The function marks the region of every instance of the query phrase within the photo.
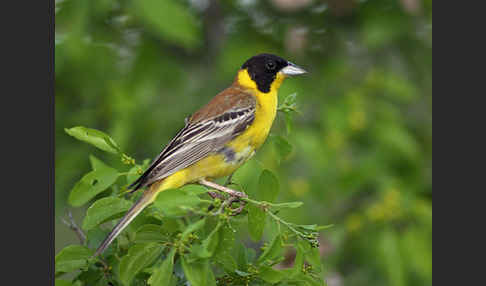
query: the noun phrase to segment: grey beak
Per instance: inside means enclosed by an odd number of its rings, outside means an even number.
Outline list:
[[[307,71],[300,67],[290,62],[288,62],[288,65],[279,71],[288,76],[292,76],[299,75],[307,73]]]

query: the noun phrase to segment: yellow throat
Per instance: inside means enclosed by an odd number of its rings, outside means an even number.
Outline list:
[[[257,105],[256,107],[254,123],[241,135],[241,144],[234,146],[238,151],[247,141],[253,149],[257,149],[265,142],[276,115],[278,100],[278,90],[286,76],[279,72],[271,85],[270,91],[266,93],[262,92],[258,89],[257,85],[251,78],[246,69],[238,71],[237,80],[238,84],[247,89],[251,90],[256,98]]]

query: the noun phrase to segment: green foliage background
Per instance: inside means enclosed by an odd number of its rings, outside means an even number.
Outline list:
[[[299,114],[294,114],[291,126],[287,126],[285,116],[279,115],[268,141],[255,157],[235,175],[235,180],[249,189],[263,169],[270,169],[277,175],[280,185],[279,202],[304,201],[304,207],[281,213],[282,217],[299,224],[334,224],[332,228],[321,231],[321,256],[328,285],[432,285],[432,0],[386,0],[272,1],[150,0],[131,1],[123,0],[56,0],[55,90],[56,94],[56,214],[60,219],[68,208],[72,209],[77,221],[81,221],[87,208],[72,208],[67,203],[68,196],[75,183],[91,170],[88,154],[92,154],[117,169],[124,167],[118,157],[108,155],[67,135],[63,129],[81,125],[102,130],[111,135],[122,149],[139,163],[148,158],[152,159],[184,124],[183,119],[232,82],[236,71],[247,58],[262,52],[276,53],[309,70],[307,76],[286,80],[280,91],[281,99],[296,92]],[[56,218],[56,253],[68,244],[78,243],[74,234]]]

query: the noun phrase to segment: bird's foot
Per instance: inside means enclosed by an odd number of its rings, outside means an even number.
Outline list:
[[[229,198],[225,200],[221,206],[220,211],[226,207],[230,207],[234,203],[239,202],[240,205],[235,209],[230,208],[232,217],[233,216],[237,215],[242,212],[246,204],[246,202],[240,199],[249,197],[243,192],[237,191],[229,188],[225,186],[220,185],[206,180],[202,179],[198,182],[200,184],[225,193],[229,194]],[[207,192],[213,199],[217,198],[219,199],[223,199],[222,195],[215,192]]]
[[[246,202],[237,197],[233,196],[231,196],[224,200],[219,209],[217,213],[222,213],[225,208],[228,208],[230,211],[229,215],[231,216],[235,216],[241,213],[243,210],[246,204]],[[232,203],[239,203],[239,206],[236,208],[232,208],[230,207],[234,204]]]
[[[240,206],[235,209],[230,209],[231,211],[231,216],[235,216],[241,213],[243,210],[246,204],[246,202],[238,199],[232,202],[231,202],[230,206],[235,202],[239,202]]]
[[[212,199],[220,199],[220,200],[224,199],[222,195],[216,192],[209,191],[208,193],[209,197],[210,195]]]
[[[247,198],[248,196],[243,192],[237,191],[232,189],[215,183],[210,181],[204,180],[206,179],[200,179],[198,183],[207,187],[212,188],[221,192],[227,193],[228,194],[233,197],[242,198]]]

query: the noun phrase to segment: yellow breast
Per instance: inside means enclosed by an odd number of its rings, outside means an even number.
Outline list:
[[[253,122],[246,131],[232,141],[228,145],[238,153],[241,152],[247,153],[250,151],[251,155],[257,149],[265,142],[271,128],[276,115],[278,102],[278,90],[285,76],[279,73],[272,84],[269,93],[264,93],[258,90],[255,82],[250,77],[246,70],[240,70],[238,74],[238,83],[242,86],[253,91],[253,93],[256,98],[256,106],[255,117]],[[249,146],[252,150],[248,150]]]

